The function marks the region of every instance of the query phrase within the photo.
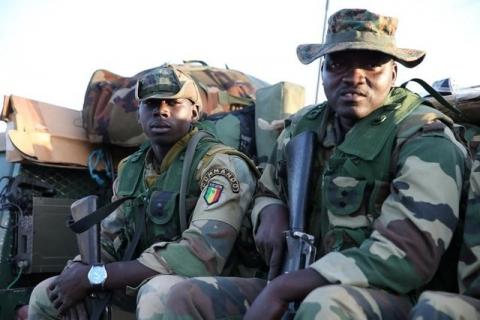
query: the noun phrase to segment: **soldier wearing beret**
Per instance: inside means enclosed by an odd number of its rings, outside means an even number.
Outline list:
[[[300,61],[306,64],[324,56],[321,73],[327,102],[305,108],[288,120],[258,184],[252,216],[257,247],[270,267],[270,281],[252,303],[253,297],[231,289],[242,287],[242,279],[219,278],[214,283],[193,279],[176,286],[176,299],[167,304],[169,315],[179,319],[220,318],[225,319],[239,317],[246,313],[245,319],[279,319],[292,301],[300,303],[294,319],[406,319],[420,291],[440,281],[443,286],[447,285],[437,274],[453,277],[444,261],[458,225],[461,199],[468,173],[467,150],[455,137],[451,119],[427,105],[421,97],[406,89],[395,86],[399,64],[409,68],[420,64],[425,55],[423,51],[399,48],[395,43],[396,18],[379,15],[363,9],[343,9],[331,15],[325,43],[300,45],[297,50]],[[314,131],[315,147],[314,171],[310,178],[310,199],[306,232],[315,237],[316,260],[306,269],[279,275],[285,247],[285,232],[289,227],[289,220],[286,190],[288,190],[284,167],[287,143],[294,137],[305,131]],[[228,308],[216,307],[217,296]]]
[[[136,318],[141,319],[155,319],[162,316],[164,307],[163,295],[171,286],[192,277],[226,275],[252,275],[239,261],[239,257],[233,252],[246,216],[246,212],[254,192],[258,173],[254,164],[243,154],[222,144],[209,134],[200,139],[191,155],[186,154],[189,145],[203,129],[199,122],[202,103],[197,85],[190,77],[169,65],[164,65],[142,76],[137,83],[136,94],[139,101],[138,120],[148,140],[138,151],[120,162],[118,177],[114,183],[114,198],[131,197],[101,223],[102,264],[98,266],[86,265],[80,262],[73,262],[58,276],[40,283],[33,291],[29,307],[29,319],[54,319],[64,317],[75,319],[87,319],[87,311],[83,302],[90,293],[116,290],[112,300],[117,301],[117,293],[124,298],[119,307],[136,309]],[[122,261],[126,248],[136,233],[136,229],[144,229],[132,260]],[[144,209],[144,221],[136,222],[136,217],[142,214]],[[185,182],[185,200],[180,191]],[[182,205],[186,210],[182,218]]]

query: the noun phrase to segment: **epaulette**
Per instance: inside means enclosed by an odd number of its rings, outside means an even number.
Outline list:
[[[137,162],[138,160],[142,158],[143,155],[150,146],[150,143],[147,139],[147,141],[143,143],[137,151],[128,157],[127,156],[127,161],[133,162]]]
[[[323,109],[327,104],[326,102],[322,102],[324,103],[309,105],[304,107],[297,111],[297,112],[293,114],[285,120],[285,127],[289,126],[293,123],[297,123],[303,118],[313,119],[317,118]]]

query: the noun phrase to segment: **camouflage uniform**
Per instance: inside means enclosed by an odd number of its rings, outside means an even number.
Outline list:
[[[480,229],[480,149],[478,149],[470,177],[470,185],[468,201],[468,205],[466,213],[462,248],[460,255],[458,270],[459,284],[460,294],[455,294],[444,292],[437,292],[429,291],[422,294],[417,305],[413,308],[410,319],[480,319],[480,236],[478,233]]]
[[[195,152],[204,152],[200,157],[194,157],[192,164],[190,185],[187,197],[187,211],[190,223],[186,230],[180,234],[178,223],[178,210],[175,199],[160,203],[163,210],[155,215],[154,210],[147,206],[145,231],[137,249],[137,261],[151,269],[157,271],[159,275],[145,281],[137,288],[127,287],[123,294],[137,298],[137,319],[158,319],[163,311],[164,294],[176,283],[180,283],[187,278],[199,276],[232,275],[255,276],[249,268],[238,261],[248,262],[237,250],[243,249],[234,245],[243,245],[242,240],[248,240],[243,231],[249,220],[246,214],[256,186],[256,172],[253,163],[238,151],[215,142],[203,142],[211,138],[200,141]],[[137,199],[126,202],[102,222],[102,257],[104,262],[119,261],[132,234],[133,207],[138,198],[148,204],[150,199],[142,199],[146,195],[154,195],[149,191],[175,184],[182,176],[182,171],[174,168],[182,168],[186,146],[198,128],[194,128],[171,148],[161,163],[156,163],[148,144],[122,162],[119,167],[119,177],[114,184],[114,200],[122,195],[123,186],[131,184]],[[29,311],[29,319],[56,319],[56,312],[46,294],[46,289],[53,277],[37,285],[31,297]],[[140,172],[131,169],[139,168],[140,163]]]
[[[340,146],[335,140],[334,126],[331,120],[327,122],[324,135],[319,141],[320,147],[317,163],[313,211],[308,232],[316,236],[318,251],[322,256],[310,266],[330,282],[342,284],[319,288],[310,293],[299,307],[298,318],[308,318],[312,315],[335,315],[340,318],[344,315],[372,318],[381,318],[393,313],[404,319],[410,308],[409,294],[428,283],[432,278],[455,230],[459,212],[459,204],[465,167],[465,150],[454,138],[449,128],[437,121],[424,125],[420,132],[411,131],[416,120],[430,115],[437,118],[436,112],[420,106],[408,115],[399,125],[393,155],[399,156],[383,169],[394,168],[392,180],[377,180],[372,184],[364,179],[358,169],[364,170],[362,156],[369,155],[358,153],[353,157],[348,152],[365,147],[371,152],[377,148],[367,148],[361,138],[348,137],[362,133],[355,129],[365,122],[373,123],[384,110],[372,114],[355,125]],[[281,172],[278,164],[283,162],[283,148],[292,136],[296,124],[292,123],[281,138],[276,161],[266,169],[260,180],[259,188],[265,195],[256,199],[254,214],[271,203],[284,203]],[[338,151],[348,159],[343,166],[350,166],[339,175],[334,174]],[[346,148],[352,141],[356,141],[354,150]],[[315,108],[306,114],[307,118],[315,112]],[[353,303],[344,303],[346,295]],[[377,136],[377,143],[383,141],[383,137]],[[437,185],[442,185],[442,190],[437,189]]]
[[[465,167],[466,149],[456,141],[451,130],[438,119],[444,117],[438,111],[424,106],[417,107],[400,123],[397,131],[391,133],[395,138],[393,145],[401,147],[387,153],[397,154],[397,160],[394,166],[385,165],[384,169],[396,168],[391,181],[376,181],[374,186],[366,184],[360,177],[338,176],[329,180],[333,155],[352,141],[348,139],[358,133],[354,146],[366,144],[356,127],[343,143],[337,144],[335,132],[335,125],[324,104],[305,109],[293,119],[279,138],[275,154],[260,178],[252,216],[255,225],[260,210],[271,204],[285,204],[283,167],[285,146],[291,138],[302,131],[302,119],[313,118],[323,134],[319,137],[314,181],[312,211],[307,232],[316,236],[317,250],[322,255],[311,266],[334,285],[319,288],[311,292],[299,307],[296,319],[324,318],[333,319],[355,318],[362,319],[393,317],[403,319],[407,317],[417,290],[430,282],[451,239],[457,223]],[[215,284],[192,279],[179,286],[183,292],[204,292],[204,303],[186,294],[167,307],[172,319],[198,319],[197,314],[215,314],[214,318],[237,318],[239,313],[229,314],[228,310],[217,308],[212,311],[208,302],[216,301],[232,288],[239,287],[246,279],[217,278]],[[235,310],[239,312],[249,306],[255,296],[240,291],[230,302],[240,301]],[[363,120],[371,127],[383,115],[392,116],[391,108],[387,105]],[[424,123],[422,119],[430,119],[429,123]],[[355,164],[362,166],[361,160]]]

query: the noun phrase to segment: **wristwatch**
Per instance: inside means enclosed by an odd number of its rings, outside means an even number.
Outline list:
[[[87,277],[90,284],[94,292],[97,292],[103,290],[103,287],[105,282],[107,278],[107,272],[105,266],[102,264],[94,264],[96,265],[92,265],[88,273]]]

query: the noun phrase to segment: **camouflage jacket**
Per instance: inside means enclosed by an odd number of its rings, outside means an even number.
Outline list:
[[[480,215],[480,147],[478,147],[474,162],[472,168],[470,178],[470,185],[468,198],[468,202],[465,219],[465,224],[463,238],[463,244],[461,252],[458,270],[459,274],[459,284],[460,292],[473,297],[480,298]]]
[[[202,158],[197,167],[192,169],[195,183],[193,189],[198,190],[196,203],[192,206],[189,225],[185,231],[172,236],[172,232],[161,232],[162,235],[168,234],[169,239],[155,239],[147,235],[148,243],[139,243],[143,250],[138,257],[139,262],[161,274],[175,274],[185,276],[197,276],[218,275],[224,272],[242,227],[244,219],[256,185],[256,176],[248,162],[233,149],[215,143]],[[131,234],[127,229],[131,227],[133,217],[129,214],[128,201],[102,222],[102,258],[108,262],[119,260]],[[173,146],[160,164],[155,164],[150,150],[146,151],[143,169],[136,174],[140,176],[140,183],[144,184],[143,190],[159,186],[158,180],[164,180],[160,184],[168,183],[168,179],[181,179],[181,172],[171,173],[171,168],[178,167],[178,162],[182,162],[186,146],[192,135],[190,132]],[[147,212],[146,229],[160,228],[162,223],[167,229],[169,221],[147,217],[152,214]],[[119,188],[128,161],[124,160],[120,165],[119,177],[114,184],[114,200],[119,197]],[[150,199],[145,199],[145,205],[150,211],[148,204]],[[133,184],[138,179],[132,179]]]
[[[312,204],[307,231],[315,236],[317,249],[321,257],[310,266],[331,282],[366,287],[376,287],[399,293],[408,293],[424,286],[432,279],[442,257],[452,238],[459,216],[459,206],[467,164],[466,150],[456,139],[451,129],[438,119],[448,120],[443,114],[418,102],[407,90],[396,88],[390,94],[383,106],[356,124],[340,142],[336,135],[334,115],[326,104],[304,109],[292,119],[278,139],[276,148],[259,181],[252,216],[255,227],[262,208],[272,203],[285,204],[283,168],[285,147],[292,136],[301,132],[297,127],[306,118],[316,122],[318,138],[314,172],[311,183]],[[404,110],[408,110],[397,122],[388,120],[400,114]],[[370,152],[365,150],[375,150],[375,156]]]

